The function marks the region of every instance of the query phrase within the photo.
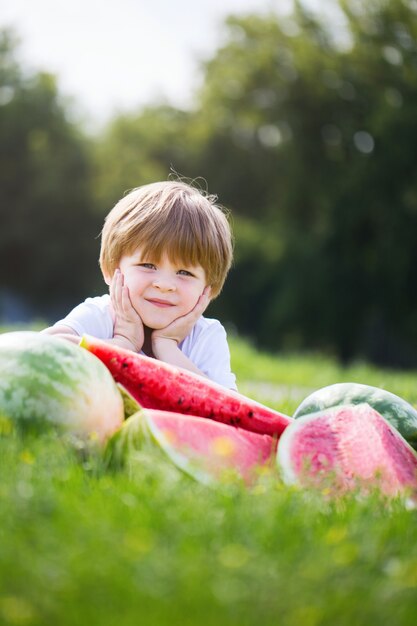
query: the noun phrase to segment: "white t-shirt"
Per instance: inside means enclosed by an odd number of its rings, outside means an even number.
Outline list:
[[[230,368],[230,353],[225,329],[218,320],[206,318],[202,316],[196,323],[189,334],[179,345],[180,350],[210,379],[230,389],[236,389],[236,379]],[[98,297],[87,298],[84,302],[74,308],[66,317],[55,324],[68,326],[81,336],[87,334],[102,339],[109,339],[113,337],[114,321],[111,311],[110,296],[106,294]]]

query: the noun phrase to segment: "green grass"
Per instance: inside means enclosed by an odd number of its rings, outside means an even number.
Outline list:
[[[105,471],[96,457],[83,461],[54,434],[21,438],[14,434],[0,438],[0,624],[24,626],[124,625],[278,626],[402,626],[415,624],[417,589],[417,510],[400,501],[386,502],[374,495],[362,500],[349,496],[331,502],[325,495],[285,487],[276,475],[264,475],[252,489],[227,482],[214,489],[197,484],[171,466],[146,455],[130,474]],[[252,385],[258,400],[265,401],[265,391],[276,394],[276,406],[291,413],[299,402],[297,394],[334,382],[352,380],[382,386],[414,402],[416,373],[392,373],[360,365],[344,370],[328,359],[316,357],[261,355],[240,339],[231,340],[233,360],[242,393]]]
[[[292,414],[303,399],[313,391],[328,385],[341,382],[356,382],[383,388],[402,397],[417,407],[417,372],[384,369],[358,362],[344,368],[334,360],[320,354],[305,355],[291,354],[274,354],[260,353],[247,342],[232,335],[229,340],[232,358],[232,366],[238,377],[239,391],[284,412]]]

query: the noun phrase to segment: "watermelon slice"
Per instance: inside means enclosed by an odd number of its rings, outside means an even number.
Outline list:
[[[249,484],[256,478],[258,467],[267,465],[271,467],[276,449],[276,438],[249,432],[241,429],[198,417],[158,410],[146,409],[140,411],[127,419],[117,433],[109,440],[106,450],[107,463],[118,466],[126,465],[129,461],[129,457],[149,446],[160,448],[169,459],[179,468],[200,482],[208,484],[222,477],[224,473],[237,475]]]
[[[372,488],[377,488],[386,495],[394,496],[409,490],[417,494],[417,454],[396,429],[375,410],[367,404],[360,404],[331,408],[297,419],[286,429],[278,444],[277,460],[285,482],[321,488],[326,486],[333,492],[344,492],[358,489],[363,492]]]
[[[394,426],[408,442],[417,450],[417,410],[402,398],[384,389],[362,384],[349,382],[333,384],[317,390],[304,399],[294,414],[295,419],[327,408],[351,404],[355,405],[365,403],[369,404]]]
[[[205,417],[250,431],[263,434],[280,435],[292,420],[292,418],[271,409],[234,391],[229,390],[203,377],[155,359],[120,348],[90,336],[84,336],[79,344],[96,356],[108,367],[116,382],[121,383],[125,388],[139,403],[143,407]]]

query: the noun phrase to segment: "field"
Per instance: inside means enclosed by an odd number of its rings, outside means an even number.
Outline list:
[[[324,493],[311,493],[283,486],[277,474],[264,474],[253,489],[225,481],[216,490],[197,484],[170,466],[145,455],[130,474],[105,472],[98,459],[82,460],[53,434],[22,439],[5,433],[0,438],[0,624],[24,626],[124,625],[278,626],[402,626],[414,624],[417,616],[417,511],[405,501],[386,502],[376,494],[362,500],[349,496],[331,502]],[[316,356],[262,355],[248,344],[235,338],[230,343],[240,391],[290,415],[309,391],[334,382],[355,381],[386,388],[417,404],[417,374],[385,371],[359,364],[344,370],[331,360]]]

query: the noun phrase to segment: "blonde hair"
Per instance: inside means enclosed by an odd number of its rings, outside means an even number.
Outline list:
[[[220,293],[232,262],[233,250],[231,230],[225,212],[217,205],[215,196],[205,194],[195,187],[180,181],[162,181],[138,187],[122,198],[107,215],[102,232],[100,259],[100,265],[103,275],[111,277],[118,266],[123,255],[133,253],[139,246],[143,257],[157,263],[165,253],[175,263],[182,263],[193,266],[201,265],[205,271],[207,282],[211,287],[211,298],[216,297]]]

